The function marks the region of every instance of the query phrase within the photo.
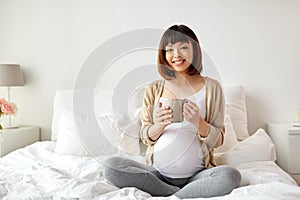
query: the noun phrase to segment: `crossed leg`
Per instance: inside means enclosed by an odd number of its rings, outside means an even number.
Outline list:
[[[197,198],[204,197],[204,198],[216,196],[222,196],[230,193],[235,188],[239,187],[241,179],[241,175],[239,171],[232,167],[225,165],[219,166],[212,168],[206,169],[195,174],[184,187],[174,194],[181,198]]]
[[[174,186],[170,185],[166,183],[162,180],[162,176],[156,171],[154,167],[148,166],[141,163],[136,162],[136,161],[119,157],[113,157],[106,160],[104,164],[104,175],[106,179],[114,185],[120,188],[127,187],[135,187],[149,193],[153,196],[170,196],[176,192],[181,188]]]

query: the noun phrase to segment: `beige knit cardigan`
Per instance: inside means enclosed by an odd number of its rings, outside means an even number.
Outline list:
[[[208,77],[204,77],[205,82],[206,86],[206,116],[205,120],[209,125],[209,134],[205,137],[199,137],[199,144],[201,149],[204,156],[204,162],[206,167],[208,168],[216,166],[213,157],[213,149],[219,146],[223,143],[225,130],[224,125],[224,95],[221,87],[218,81]],[[141,120],[142,126],[140,131],[140,135],[142,142],[148,146],[146,153],[146,160],[148,165],[152,165],[153,159],[154,144],[155,146],[156,141],[151,140],[148,136],[148,131],[149,127],[153,125],[153,111],[154,107],[157,103],[162,94],[164,88],[165,80],[161,79],[153,82],[147,86],[145,90],[142,109],[141,116]]]

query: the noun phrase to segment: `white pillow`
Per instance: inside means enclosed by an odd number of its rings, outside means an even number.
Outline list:
[[[51,128],[51,139],[52,141],[56,141],[58,134],[60,118],[61,118],[63,112],[66,111],[73,112],[73,102],[74,90],[58,90],[60,91],[56,91],[54,99],[53,108],[53,114]],[[77,101],[82,102],[84,102],[85,98],[90,97],[94,97],[94,108],[93,112],[97,115],[99,115],[111,112],[112,104],[111,106],[111,101],[113,93],[113,90],[104,88],[97,88],[95,89],[88,88],[84,89],[79,89],[75,91],[79,93],[79,95],[75,95],[81,98]],[[86,108],[80,107],[78,108],[79,112]]]
[[[122,130],[122,134],[120,143],[119,147],[119,151],[131,154],[137,154],[144,153],[144,146],[142,146],[140,138],[140,134],[141,125],[140,118],[142,106],[144,91],[145,87],[141,87],[134,90],[134,91],[130,96],[128,102],[128,106],[127,110],[128,112],[124,115],[117,118],[119,119],[118,124],[121,130]]]
[[[241,181],[240,186],[253,185],[272,182],[282,182],[284,183],[297,185],[297,184],[293,178],[276,164],[274,161],[255,161],[253,162],[240,164],[237,168],[240,172],[242,176],[242,180]]]
[[[58,135],[55,150],[56,153],[61,154],[65,154],[79,156],[88,156],[111,155],[117,153],[118,136],[119,134],[118,130],[114,128],[112,119],[109,115],[105,115],[101,116],[98,120],[100,123],[100,128],[98,125],[96,120],[91,116],[80,114],[73,114],[72,112],[64,111],[61,116],[59,125],[58,130]]]
[[[61,117],[64,111],[69,111],[71,112],[73,105],[73,95],[72,90],[63,90],[59,91],[56,91],[53,104],[53,114],[51,126],[51,139],[52,141],[56,141],[57,139]]]
[[[111,113],[108,113],[100,115],[97,118],[97,122],[100,128],[100,130],[103,135],[108,141],[110,143],[109,148],[105,149],[103,149],[103,154],[110,154],[110,152],[114,152],[117,151],[118,148],[120,143],[121,137],[121,133],[116,123],[116,122]]]
[[[275,147],[269,136],[267,134],[263,129],[258,129],[257,132],[252,135],[246,139],[240,142],[232,149],[220,155],[220,157],[222,164],[227,164],[235,167],[243,163],[245,163],[255,161],[275,161],[276,159]]]
[[[225,94],[225,102],[226,106],[225,113],[230,115],[231,117],[232,123],[238,140],[243,140],[249,137],[248,127],[247,118],[246,99],[244,89],[242,86],[227,86],[224,88]]]
[[[225,131],[224,140],[223,144],[220,147],[216,148],[214,152],[217,153],[222,153],[231,150],[238,142],[235,131],[234,131],[230,115],[226,114],[224,120]]]

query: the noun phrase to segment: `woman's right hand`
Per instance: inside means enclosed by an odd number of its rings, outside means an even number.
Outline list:
[[[162,107],[162,103],[160,101],[157,106],[157,108],[155,112],[154,122],[155,124],[159,124],[163,126],[163,128],[171,124],[173,116],[172,111],[169,106],[166,106]]]
[[[161,102],[159,102],[156,109],[154,111],[154,123],[148,130],[147,136],[153,141],[155,141],[163,134],[165,127],[171,124],[172,122],[173,114],[172,116],[172,111],[169,106],[163,107]]]

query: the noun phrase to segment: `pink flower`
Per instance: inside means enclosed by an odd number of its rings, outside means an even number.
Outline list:
[[[14,112],[13,107],[8,103],[6,102],[2,104],[1,107],[2,112],[5,114],[11,115],[15,113]]]
[[[16,114],[17,110],[16,104],[7,102],[5,99],[0,98],[0,117],[3,114],[8,115],[12,115]]]

